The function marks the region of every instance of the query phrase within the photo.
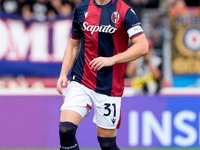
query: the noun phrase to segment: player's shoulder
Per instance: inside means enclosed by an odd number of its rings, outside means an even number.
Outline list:
[[[117,5],[119,14],[124,17],[125,17],[128,11],[130,11],[131,7],[121,0],[117,0],[118,5],[117,3]]]
[[[77,10],[81,10],[88,7],[89,4],[91,0],[85,0],[83,1],[78,4],[77,4],[76,8]]]
[[[126,11],[131,8],[131,7],[124,2],[125,1],[119,0],[118,0],[119,6],[120,4],[120,9],[124,11]]]

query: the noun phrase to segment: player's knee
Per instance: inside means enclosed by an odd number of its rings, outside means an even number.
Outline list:
[[[98,139],[100,146],[102,150],[120,150],[117,145],[116,142],[116,137],[104,138],[106,137],[98,137]]]
[[[60,122],[59,127],[60,142],[61,148],[62,149],[68,148],[69,150],[69,148],[74,150],[78,149],[78,144],[75,137],[76,133],[77,127],[76,125],[70,122]]]
[[[59,132],[61,137],[64,136],[66,140],[67,139],[71,139],[75,137],[77,126],[74,124],[70,122],[60,122],[59,127]]]

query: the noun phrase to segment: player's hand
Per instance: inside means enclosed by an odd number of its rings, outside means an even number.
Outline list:
[[[60,76],[58,80],[57,81],[57,92],[61,94],[63,94],[62,87],[66,86],[68,81],[66,76]]]
[[[98,57],[94,59],[88,64],[90,65],[92,70],[97,71],[95,70],[99,71],[101,68],[114,65],[114,61],[110,58],[112,57]]]

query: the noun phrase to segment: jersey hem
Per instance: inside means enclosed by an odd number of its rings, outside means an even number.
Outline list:
[[[71,78],[70,81],[74,81],[77,82],[82,85],[91,90],[92,90],[97,93],[109,96],[114,97],[122,97],[123,93],[122,91],[122,94],[116,95],[110,94],[112,95],[105,94],[103,91],[95,90],[89,87],[85,84],[84,84],[80,81],[76,79]]]

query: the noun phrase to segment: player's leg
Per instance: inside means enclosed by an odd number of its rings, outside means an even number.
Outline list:
[[[76,131],[83,118],[85,118],[88,114],[92,105],[91,104],[91,100],[82,88],[79,83],[78,83],[73,82],[69,83],[67,88],[64,93],[64,101],[61,107],[61,111],[59,128],[60,140],[60,150],[67,150],[65,149],[74,150],[79,150],[78,141],[77,143],[76,136]],[[86,107],[89,106],[91,107]]]
[[[80,126],[79,125],[81,122],[83,118],[82,117],[78,112],[70,110],[63,110],[62,112],[61,110],[60,117],[60,122],[71,122],[75,124],[76,126]]]
[[[76,132],[77,128],[81,122],[82,120],[82,116],[78,113],[74,111],[68,110],[63,110],[65,111],[61,111],[60,122],[59,126],[60,144],[60,150],[64,150],[68,149],[73,150],[79,150],[79,148],[78,143],[76,137]]]
[[[97,129],[98,141],[102,150],[120,150],[117,145],[116,142],[116,129],[104,129],[100,127],[97,127]]]
[[[118,128],[120,127],[121,119],[121,97],[112,97],[100,94],[95,94],[94,92],[93,97],[93,104],[95,112],[93,120],[97,125],[97,131],[98,139],[100,146],[102,150],[119,150],[119,149],[116,143],[116,128]]]

